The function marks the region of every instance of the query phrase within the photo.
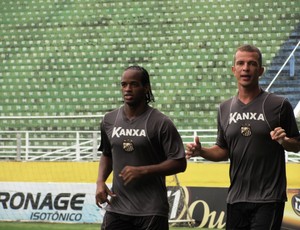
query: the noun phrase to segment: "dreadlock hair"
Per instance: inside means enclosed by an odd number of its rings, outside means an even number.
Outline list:
[[[149,90],[147,94],[146,92],[146,99],[147,105],[150,102],[155,102],[154,95],[152,93],[151,87],[149,74],[148,73],[146,69],[142,67],[137,65],[127,67],[124,71],[131,69],[129,70],[135,70],[141,72],[142,76],[141,82],[143,86],[149,85]]]

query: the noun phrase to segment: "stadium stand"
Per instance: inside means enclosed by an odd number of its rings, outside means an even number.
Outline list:
[[[300,74],[299,76],[300,70],[300,49],[296,49],[292,57],[289,61],[287,65],[283,69],[279,76],[278,80],[274,81],[274,84],[270,86],[270,92],[274,92],[282,95],[288,98],[294,108],[300,101]],[[263,88],[267,88],[269,83],[271,82],[274,77],[282,67],[283,64],[287,59],[291,53],[294,48],[300,40],[300,24],[298,24],[297,28],[291,33],[286,41],[282,45],[278,53],[273,59],[264,76],[261,81]],[[291,65],[295,65],[292,69]]]
[[[40,116],[57,116],[100,115],[121,105],[120,92],[118,88],[120,75],[124,68],[132,64],[142,64],[151,74],[154,94],[156,98],[154,105],[172,118],[179,129],[214,129],[216,125],[216,110],[219,103],[236,93],[236,85],[231,73],[232,55],[238,45],[245,43],[253,43],[262,49],[267,70],[263,78],[263,87],[267,86],[299,39],[300,21],[300,2],[296,0],[271,1],[261,0],[250,1],[246,0],[234,1],[209,0],[125,1],[114,0],[110,1],[82,0],[59,1],[53,0],[31,0],[25,1],[4,0],[0,1],[0,99],[0,113],[1,117],[0,130],[7,131],[45,130],[50,131],[80,130],[95,131],[99,128],[99,117],[86,119],[38,118]],[[277,93],[287,95],[294,105],[300,100],[299,51],[296,52],[296,74],[292,79],[288,75],[288,66],[271,89]],[[27,116],[26,119],[11,118],[16,116]]]

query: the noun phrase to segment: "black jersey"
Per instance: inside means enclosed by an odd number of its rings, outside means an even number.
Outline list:
[[[222,148],[226,148],[229,150],[230,168],[230,180],[231,184],[228,193],[227,202],[231,204],[238,202],[269,202],[286,201],[286,181],[285,152],[283,147],[277,142],[271,139],[270,132],[276,127],[281,127],[285,130],[288,137],[294,137],[299,136],[299,133],[291,105],[285,98],[263,91],[253,101],[248,104],[243,104],[236,96],[222,103],[219,108],[218,115],[218,131],[217,144]]]
[[[133,181],[124,186],[123,181],[118,175],[126,165],[133,166],[138,166],[158,164],[168,159],[178,159],[186,157],[182,140],[172,121],[166,116],[157,110],[150,107],[141,115],[135,119],[130,121],[124,116],[123,107],[113,111],[105,115],[101,125],[101,144],[100,148],[105,156],[112,157],[113,163],[113,183],[112,190],[117,196],[112,199],[106,210],[122,214],[139,216],[154,215],[168,216],[169,207],[167,197],[167,193],[164,176],[151,176]]]

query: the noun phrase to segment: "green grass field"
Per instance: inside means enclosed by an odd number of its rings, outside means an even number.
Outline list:
[[[100,225],[98,224],[67,224],[47,223],[34,223],[14,222],[0,222],[0,230],[21,230],[19,229],[26,230],[100,230]],[[187,227],[170,227],[170,230],[191,230],[191,228]],[[208,230],[203,228],[202,230]],[[198,229],[200,230],[201,229],[197,228]]]

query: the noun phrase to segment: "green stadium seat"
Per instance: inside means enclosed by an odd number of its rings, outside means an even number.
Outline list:
[[[0,37],[1,64],[0,77],[2,106],[1,115],[20,114],[53,115],[88,113],[104,113],[120,105],[121,98],[118,83],[123,69],[131,64],[140,64],[146,67],[151,74],[153,87],[157,101],[154,105],[171,114],[179,128],[190,126],[194,128],[203,127],[215,127],[217,121],[208,119],[216,114],[216,105],[236,92],[235,80],[231,75],[232,54],[242,42],[256,43],[264,48],[266,66],[270,65],[273,57],[277,54],[279,47],[300,22],[299,16],[300,6],[296,0],[279,2],[259,1],[248,3],[233,3],[229,0],[223,1],[191,1],[187,0],[131,2],[113,1],[105,2],[76,0],[69,4],[65,2],[37,1],[13,1],[5,0],[0,3],[1,7],[0,11],[3,19],[0,23]],[[66,129],[72,129],[73,125],[69,119],[64,122],[58,122]],[[22,123],[24,129],[31,128],[31,123]],[[11,128],[3,122],[2,129]],[[206,119],[196,119],[198,113]],[[188,121],[188,116],[192,116],[195,122]],[[204,114],[200,113],[202,108],[209,112]],[[176,95],[176,100],[169,99]],[[95,129],[92,125],[89,129]]]

